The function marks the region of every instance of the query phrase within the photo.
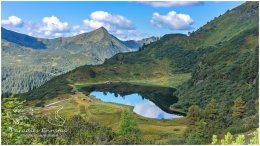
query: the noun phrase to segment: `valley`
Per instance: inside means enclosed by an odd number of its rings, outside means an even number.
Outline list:
[[[225,141],[227,145],[234,144],[259,143],[250,139],[256,137],[253,133],[259,126],[258,120],[259,116],[259,68],[259,2],[245,2],[239,6],[215,18],[188,35],[182,34],[167,34],[159,38],[143,39],[141,45],[133,50],[129,46],[136,47],[140,42],[127,41],[123,42],[111,35],[102,27],[92,32],[69,38],[59,38],[52,40],[38,40],[29,46],[44,52],[44,47],[59,48],[51,50],[55,54],[60,49],[65,51],[61,54],[60,63],[51,61],[48,65],[69,67],[65,70],[54,68],[55,76],[40,75],[42,79],[41,83],[35,83],[37,88],[31,88],[28,92],[20,93],[5,99],[5,106],[24,107],[24,115],[34,115],[30,117],[36,121],[29,123],[34,127],[41,128],[46,127],[50,129],[69,128],[68,133],[62,133],[57,137],[36,139],[36,142],[48,144],[159,144],[224,144],[217,138],[226,139],[225,134],[229,132],[235,135],[231,139]],[[82,58],[77,54],[87,53],[83,48],[94,45],[98,46],[89,50],[94,50],[96,59],[90,58],[91,62],[73,62],[85,60],[86,54]],[[8,52],[9,47],[18,40],[11,40],[13,43],[2,41],[4,51]],[[44,54],[39,54],[46,57],[40,59],[60,59]],[[6,64],[14,63],[9,55]],[[25,46],[29,47],[26,42],[20,49],[26,52]],[[243,140],[239,141],[234,137],[239,135]],[[75,52],[71,53],[70,47],[74,48]],[[20,104],[16,101],[24,100],[25,102]],[[6,70],[13,71],[7,66]],[[63,142],[60,137],[67,139]],[[65,57],[69,53],[69,60]],[[4,72],[4,76],[11,76]],[[7,77],[1,80],[8,80]],[[38,42],[43,42],[45,46]]]
[[[149,43],[158,39],[153,37],[137,41],[132,40],[131,42],[127,43],[118,39],[112,35],[103,27],[100,28],[92,31],[92,32],[80,34],[76,36],[63,38],[47,39],[36,38],[8,30],[4,28],[1,28],[2,44],[1,42],[2,50],[2,80],[3,84],[2,89],[2,96],[7,96],[11,94],[24,93],[38,87],[55,76],[65,73],[78,67],[86,64],[91,65],[102,64],[105,60],[120,52],[130,52],[135,51],[145,43]]]

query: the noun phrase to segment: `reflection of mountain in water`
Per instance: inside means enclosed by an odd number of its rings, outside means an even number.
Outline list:
[[[154,86],[145,86],[135,85],[124,83],[111,83],[109,84],[100,84],[88,87],[85,87],[81,89],[81,90],[87,94],[88,94],[93,91],[98,91],[106,93],[107,92],[114,93],[116,97],[117,95],[117,94],[121,96],[131,95],[132,94],[137,93],[142,96],[142,98],[148,99],[148,100],[153,102],[153,103],[159,107],[164,111],[168,113],[175,114],[182,114],[171,110],[170,110],[169,106],[178,101],[177,97],[173,95],[173,92],[176,90],[173,88],[162,87]]]

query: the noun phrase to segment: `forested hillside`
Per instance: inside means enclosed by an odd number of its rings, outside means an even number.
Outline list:
[[[115,37],[109,34],[105,28],[102,27],[89,33],[84,33],[73,37],[50,39],[40,39],[1,28],[2,32],[2,44],[1,42],[2,50],[2,95],[5,96],[9,94],[23,93],[38,87],[48,80],[55,76],[59,75],[82,65],[91,64],[99,64],[104,62],[104,60],[120,52],[127,52],[136,50],[142,45],[134,46],[138,48],[127,47],[124,43]]]
[[[187,109],[192,105],[202,105],[204,106],[213,98],[220,102],[224,102],[228,105],[232,103],[237,96],[242,96],[246,102],[247,112],[249,115],[256,112],[254,108],[250,108],[258,98],[258,48],[259,50],[258,41],[258,28],[256,27],[240,33],[240,34],[228,41],[223,43],[213,52],[201,58],[196,67],[192,72],[192,78],[186,83],[179,87],[178,93],[177,93],[180,100],[178,104],[177,104],[172,107],[179,107],[182,109]]]

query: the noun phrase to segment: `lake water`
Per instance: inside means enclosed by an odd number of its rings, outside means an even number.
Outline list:
[[[105,102],[109,102],[126,105],[133,106],[133,112],[144,117],[158,119],[170,119],[182,117],[180,114],[170,110],[169,108],[171,104],[177,102],[177,98],[173,94],[174,88],[170,88],[150,86],[143,86],[127,84],[119,83],[101,84],[89,87],[86,87],[82,89],[85,93],[94,96],[99,99]]]

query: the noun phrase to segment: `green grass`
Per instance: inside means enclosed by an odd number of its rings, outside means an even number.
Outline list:
[[[80,114],[86,114],[86,110],[84,105],[79,105],[79,108]]]
[[[63,106],[63,109],[58,112],[64,118],[69,118],[74,115],[81,114],[84,118],[89,120],[91,122],[97,122],[103,125],[111,127],[115,131],[117,131],[121,115],[121,113],[124,109],[128,109],[133,110],[133,107],[125,105],[110,103],[103,102],[97,99],[90,97],[86,96],[82,93],[78,93],[72,96],[71,95],[71,100],[66,100],[66,101],[55,104],[55,106]],[[135,119],[144,136],[144,138],[149,139],[153,141],[158,144],[171,144],[183,140],[183,134],[186,128],[186,122],[185,118],[171,119],[166,119],[162,120],[156,119],[146,118],[133,113]],[[54,118],[56,108],[46,111],[42,110],[38,115],[42,115],[44,113],[50,113]],[[55,98],[50,100],[46,100],[46,103],[56,102],[59,99]],[[30,101],[30,105],[34,105],[32,101]],[[58,97],[61,98],[63,97]]]
[[[175,141],[182,140],[183,138],[183,134],[186,128],[186,123],[185,118],[166,120],[162,120],[147,118],[134,114],[134,118],[135,118],[139,127],[144,135],[145,138],[154,140],[156,144],[157,143],[162,144],[166,144],[170,142],[171,141]],[[90,111],[93,115],[91,116],[93,116],[92,120],[97,121],[102,124],[108,126],[112,127],[116,132],[117,130],[121,113],[124,108],[132,109],[132,107],[128,106],[102,102],[100,103],[93,103],[90,107]],[[174,129],[178,129],[177,131]]]
[[[105,115],[109,114],[107,115],[112,114],[120,114],[121,110],[121,109],[116,108],[112,105],[105,103],[101,102],[97,102],[99,103],[91,104],[89,107],[90,112],[96,115],[101,115],[105,114]]]
[[[119,81],[117,80],[108,80],[111,82],[115,82],[128,83],[136,85],[145,85],[154,86],[171,87],[176,87],[182,84],[187,81],[191,78],[191,74],[189,73],[183,73],[181,74],[176,74],[169,76],[167,76],[159,78],[140,79],[135,79],[123,80],[123,79]],[[74,85],[76,88],[78,90],[84,87],[88,87],[97,84],[102,84],[108,82],[106,81],[100,81],[102,82],[97,82],[75,83]]]
[[[127,81],[125,82],[130,83],[138,85],[154,85],[168,87],[175,87],[180,85],[186,81],[187,81],[191,78],[191,74],[189,73],[183,73],[181,74],[174,74],[168,77],[156,78],[141,80],[133,80]]]

